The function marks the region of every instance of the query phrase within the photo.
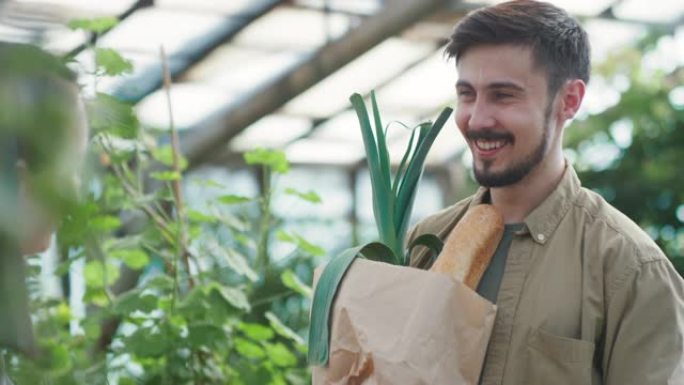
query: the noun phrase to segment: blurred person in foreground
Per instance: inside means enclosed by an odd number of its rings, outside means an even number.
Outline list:
[[[74,74],[57,58],[33,46],[17,44],[0,43],[0,276],[0,349],[8,348],[34,358],[39,354],[33,334],[29,312],[24,270],[24,255],[36,254],[47,249],[53,231],[63,214],[77,201],[78,175],[85,155],[88,132],[84,108]],[[9,383],[7,379],[0,375],[0,384]]]
[[[476,291],[497,305],[498,310],[480,381],[484,385],[559,385],[568,384],[649,385],[684,384],[684,282],[668,259],[645,232],[596,193],[582,187],[576,173],[564,157],[562,147],[564,128],[580,108],[590,76],[590,52],[587,34],[574,18],[552,4],[527,0],[518,0],[476,10],[457,23],[446,48],[446,55],[455,59],[458,72],[456,122],[472,153],[475,178],[481,186],[474,195],[422,221],[411,232],[408,242],[423,233],[434,233],[444,240],[470,206],[489,202],[501,212],[506,223],[504,235]],[[426,268],[429,260],[428,251],[417,248],[411,255],[412,266]]]

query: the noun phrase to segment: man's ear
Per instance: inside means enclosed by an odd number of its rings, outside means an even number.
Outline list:
[[[559,95],[561,99],[560,114],[561,119],[565,120],[569,120],[573,118],[579,109],[583,100],[586,90],[586,86],[583,80],[579,79],[574,79],[567,82],[562,88]]]

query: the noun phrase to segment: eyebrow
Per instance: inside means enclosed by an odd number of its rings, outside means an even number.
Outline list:
[[[508,89],[520,92],[524,92],[525,90],[523,87],[513,82],[507,81],[501,81],[495,82],[487,85],[487,89]],[[470,83],[464,80],[458,80],[455,87],[463,87],[474,88]]]

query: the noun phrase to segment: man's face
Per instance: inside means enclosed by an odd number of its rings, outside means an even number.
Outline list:
[[[558,139],[552,116],[554,112],[548,96],[546,74],[535,67],[531,48],[511,45],[487,45],[470,48],[458,61],[458,69],[456,122],[472,152],[475,177],[483,187],[501,187],[516,184],[544,161],[552,144]]]

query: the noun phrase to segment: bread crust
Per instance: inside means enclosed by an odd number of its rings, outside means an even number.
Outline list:
[[[430,270],[447,274],[475,290],[487,267],[503,235],[504,229],[504,222],[500,213],[491,204],[480,204],[470,208],[448,236],[441,252]]]

